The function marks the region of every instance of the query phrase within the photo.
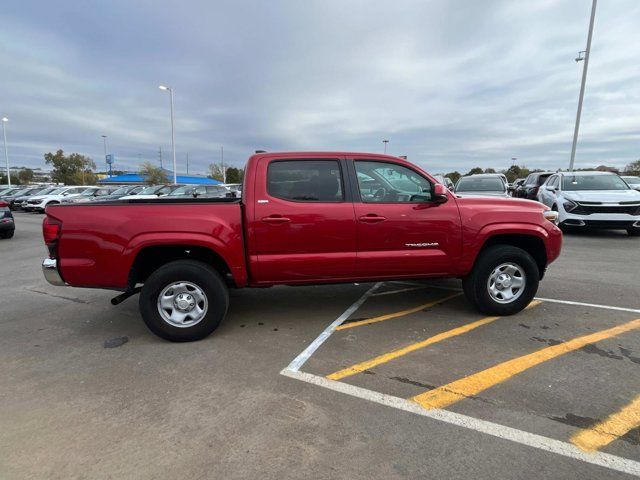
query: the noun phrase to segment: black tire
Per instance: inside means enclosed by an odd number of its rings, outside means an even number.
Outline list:
[[[628,228],[627,231],[628,235],[631,236],[640,236],[640,228]]]
[[[10,231],[6,231],[1,234],[3,239],[9,239],[13,237],[14,235],[15,230],[8,230]]]
[[[463,279],[463,289],[466,297],[471,304],[482,313],[489,315],[505,316],[517,313],[524,309],[534,297],[537,291],[540,277],[540,273],[536,263],[529,253],[517,247],[509,245],[494,245],[481,252],[470,274]],[[509,303],[500,303],[490,295],[488,286],[489,278],[493,270],[505,263],[512,263],[520,267],[524,272],[525,281],[523,290],[518,297]]]
[[[144,321],[150,330],[161,338],[175,342],[186,342],[199,340],[208,336],[217,328],[227,312],[229,301],[228,290],[220,275],[211,267],[202,262],[190,260],[179,260],[165,264],[150,275],[144,284],[140,294],[139,303],[139,308]],[[174,326],[163,318],[158,309],[158,298],[166,287],[173,283],[185,281],[195,285],[206,295],[207,309],[203,318],[197,323],[192,326],[182,327]]]

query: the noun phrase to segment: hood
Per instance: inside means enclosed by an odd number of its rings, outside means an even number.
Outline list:
[[[633,190],[593,190],[591,191],[563,191],[562,194],[565,198],[579,202],[601,202],[606,203],[610,202],[614,203],[634,201],[640,202],[640,192]]]

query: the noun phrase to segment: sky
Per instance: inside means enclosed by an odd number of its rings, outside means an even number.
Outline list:
[[[160,147],[165,168],[171,165],[169,95],[157,85],[172,85],[175,95],[175,124],[178,171],[184,174],[189,153],[189,173],[205,173],[210,162],[219,162],[221,145],[226,163],[240,168],[257,148],[272,151],[327,150],[383,152],[383,139],[388,139],[388,154],[404,155],[430,172],[466,171],[475,166],[503,169],[515,162],[533,168],[555,169],[568,167],[583,63],[573,61],[585,47],[592,0],[228,0],[135,0],[85,1],[4,0],[0,17],[0,113],[10,118],[6,125],[10,163],[15,166],[44,167],[43,154],[57,149],[89,155],[100,167],[104,166],[103,135],[107,136],[108,151],[116,156],[115,168],[136,171],[145,159],[158,163]],[[622,167],[640,156],[640,4],[637,0],[607,0],[598,3],[576,162],[576,168],[604,164]]]

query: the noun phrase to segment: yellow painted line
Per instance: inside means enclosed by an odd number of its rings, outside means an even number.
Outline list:
[[[530,368],[562,355],[576,350],[586,345],[610,338],[632,330],[640,328],[640,318],[636,320],[605,330],[576,338],[560,344],[544,348],[535,352],[502,363],[482,371],[416,396],[411,399],[427,409],[444,408],[468,397],[473,396],[514,376]]]
[[[430,302],[413,308],[389,314],[371,318],[353,322],[340,325],[335,330],[342,330],[356,327],[380,322],[412,314],[433,306],[444,302],[450,299],[461,295],[461,293],[456,293],[434,301]]]
[[[428,346],[456,336],[461,335],[481,326],[492,322],[503,317],[491,316],[441,333],[421,341],[381,355],[374,358],[351,366],[331,374],[326,377],[333,380],[338,380],[359,373],[407,354]],[[526,308],[533,307],[543,302],[534,300]]]
[[[591,427],[580,431],[572,436],[571,442],[579,448],[585,451],[592,452],[600,449],[629,432],[631,430],[640,426],[640,394],[632,402],[625,406],[617,412],[609,416],[606,420]]]

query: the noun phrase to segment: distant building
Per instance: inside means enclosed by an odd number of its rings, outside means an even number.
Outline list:
[[[111,184],[124,185],[138,185],[145,184],[146,180],[144,176],[138,173],[125,173],[123,174],[110,177],[105,177],[98,180],[98,184],[105,185]],[[204,176],[184,175],[177,175],[177,183],[186,184],[206,184],[213,185],[223,183],[221,182]],[[165,169],[164,172],[171,183],[173,180],[173,172]]]

